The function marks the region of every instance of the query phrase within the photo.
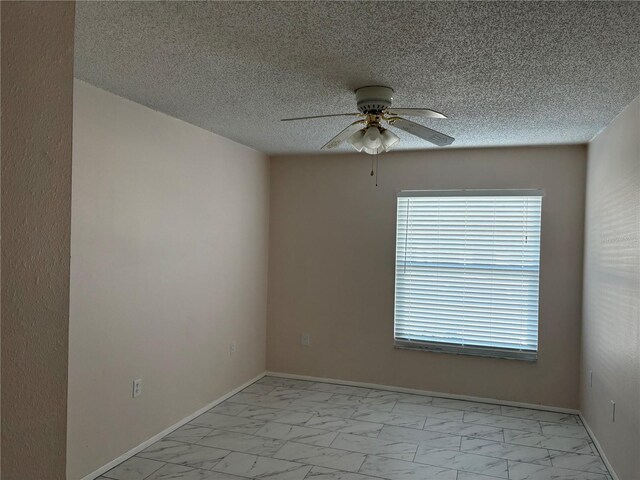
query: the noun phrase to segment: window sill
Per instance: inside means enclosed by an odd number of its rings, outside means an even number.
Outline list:
[[[394,340],[394,349],[419,350],[440,353],[454,354],[460,355],[486,357],[504,359],[523,361],[533,363],[537,362],[537,352],[499,349],[480,347],[471,347],[459,346],[451,344],[443,344],[420,342],[414,342],[402,340]]]

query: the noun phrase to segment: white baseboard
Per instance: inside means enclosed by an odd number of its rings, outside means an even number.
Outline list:
[[[271,376],[335,384],[394,391],[443,398],[447,398],[472,401],[493,404],[557,412],[578,415],[585,428],[590,436],[613,480],[620,480],[606,456],[594,433],[579,410],[553,406],[548,406],[537,404],[532,404],[464,395],[452,394],[400,387],[327,378],[276,372],[266,372],[266,376]]]
[[[488,398],[429,391],[409,388],[327,378],[276,372],[264,372],[234,389],[176,423],[98,469],[84,477],[80,480],[93,480],[146,448],[168,434],[252,384],[259,380],[266,375],[271,376],[320,382],[392,391],[443,398],[447,398],[518,407],[579,415],[581,420],[604,462],[613,480],[620,480],[606,456],[597,439],[582,414],[579,410],[559,407],[492,399]]]
[[[246,382],[193,413],[179,421],[173,425],[162,431],[98,469],[82,478],[81,480],[93,480],[146,448],[168,434],[227,399],[265,376],[267,372],[263,372],[252,379]]]
[[[609,473],[613,480],[620,480],[615,472],[604,451],[598,441],[595,435],[588,424],[582,413],[580,413],[579,416],[582,423],[591,438],[592,441],[596,447]]]
[[[381,390],[387,390],[413,394],[444,398],[463,400],[500,405],[510,406],[563,413],[576,415],[580,414],[579,410],[567,408],[517,402],[465,395],[453,394],[400,387],[369,383],[341,380],[329,378],[274,372],[267,371],[265,375],[287,378],[312,381],[369,388]]]

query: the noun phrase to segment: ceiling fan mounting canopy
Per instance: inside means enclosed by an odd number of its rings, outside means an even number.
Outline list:
[[[359,117],[323,146],[322,149],[334,149],[345,141],[358,151],[363,151],[369,154],[378,154],[387,151],[400,140],[393,132],[383,126],[383,122],[436,145],[441,146],[449,145],[453,142],[454,138],[420,124],[404,119],[399,115],[418,116],[428,118],[447,119],[442,113],[426,108],[396,108],[392,107],[394,89],[386,86],[374,85],[361,87],[355,90],[356,102],[359,113],[345,113],[304,117],[287,118],[281,121],[303,120],[334,117]]]
[[[366,114],[378,114],[389,108],[392,104],[394,90],[392,88],[384,86],[366,86],[356,89],[355,91],[357,107],[360,112]]]

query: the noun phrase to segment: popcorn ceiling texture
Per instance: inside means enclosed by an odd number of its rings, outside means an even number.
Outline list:
[[[281,123],[280,118],[356,111],[353,89],[367,84],[384,84],[395,88],[395,106],[430,107],[448,114],[449,120],[421,119],[422,123],[456,137],[453,147],[586,143],[640,93],[640,2],[530,2],[81,2],[77,3],[76,76],[94,85],[268,153],[314,152],[350,122],[348,118]],[[399,149],[423,149],[432,145],[403,133]]]

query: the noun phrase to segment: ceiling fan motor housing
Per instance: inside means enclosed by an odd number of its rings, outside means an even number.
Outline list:
[[[392,102],[393,89],[385,86],[366,86],[359,88],[355,91],[358,110],[362,113],[379,113],[391,106]]]

